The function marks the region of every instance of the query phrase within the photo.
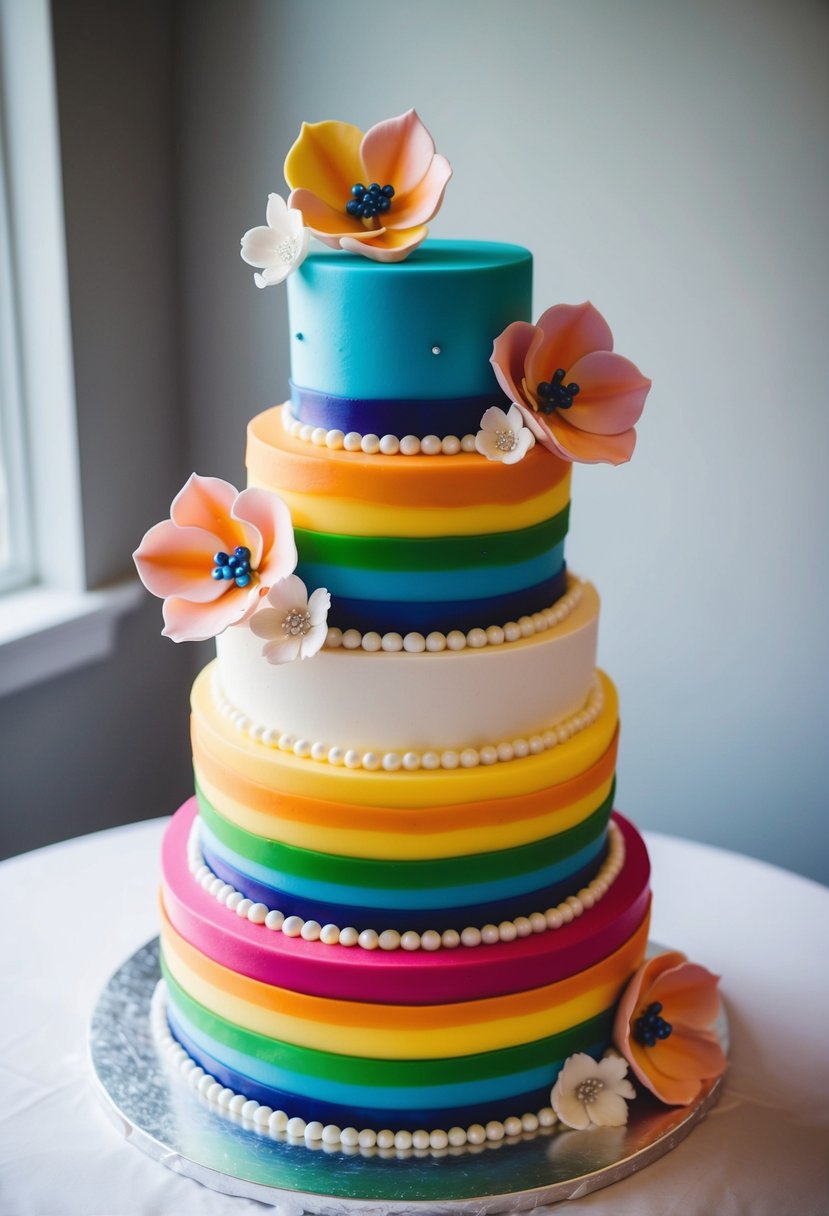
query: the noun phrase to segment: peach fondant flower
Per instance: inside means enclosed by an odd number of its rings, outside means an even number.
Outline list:
[[[613,1054],[597,1061],[585,1053],[576,1053],[567,1059],[551,1092],[551,1104],[560,1121],[571,1128],[584,1129],[591,1125],[606,1126],[623,1126],[627,1121],[628,1113],[626,1101],[635,1097],[635,1090],[626,1078],[627,1062]]]
[[[141,579],[151,593],[163,599],[164,633],[175,641],[201,641],[218,635],[231,625],[238,624],[253,612],[259,599],[274,582],[289,575],[298,563],[290,512],[281,498],[266,490],[248,489],[240,493],[227,481],[193,474],[171,504],[171,517],[149,529],[133,556]]]
[[[719,1011],[718,978],[702,966],[688,962],[686,956],[678,952],[667,952],[645,962],[633,976],[618,1006],[613,1035],[615,1045],[628,1061],[637,1078],[662,1101],[671,1105],[688,1105],[698,1098],[705,1082],[720,1076],[726,1068],[726,1060],[713,1026]]]
[[[579,305],[557,305],[547,310],[535,325],[520,321],[511,323],[495,341],[491,359],[497,379],[506,394],[517,404],[536,438],[551,451],[568,461],[622,463],[630,459],[635,443],[634,425],[640,417],[651,383],[630,361],[612,352],[613,338],[605,319],[589,302]]]
[[[355,126],[335,120],[303,125],[299,136],[285,160],[285,178],[292,190],[288,206],[299,209],[314,236],[328,246],[361,254],[375,261],[393,262],[402,260],[427,237],[427,224],[439,209],[452,170],[447,159],[436,153],[432,137],[413,109],[400,116],[376,124],[365,135]]]
[[[249,626],[253,633],[266,641],[262,654],[270,663],[277,664],[315,655],[321,648],[327,636],[327,616],[331,601],[330,593],[324,588],[315,589],[309,600],[306,586],[298,576],[292,575],[272,585],[262,606],[250,619]]]

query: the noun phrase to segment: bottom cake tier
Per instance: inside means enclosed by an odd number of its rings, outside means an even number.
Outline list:
[[[645,847],[634,827],[618,814],[612,816],[604,861],[586,888],[578,877],[570,894],[557,892],[558,903],[537,913],[462,933],[450,932],[409,950],[397,933],[391,941],[327,937],[319,923],[272,912],[211,872],[201,847],[201,821],[193,798],[172,819],[163,847],[162,968],[166,986],[169,1031],[212,1082],[279,1117],[339,1129],[429,1133],[518,1118],[549,1106],[550,1091],[566,1058],[577,1051],[599,1057],[609,1047],[616,1004],[627,982],[645,956],[650,906],[649,866]]]

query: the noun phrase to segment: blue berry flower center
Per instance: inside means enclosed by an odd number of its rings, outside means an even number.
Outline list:
[[[356,183],[352,188],[351,192],[352,196],[347,203],[345,209],[352,217],[360,219],[373,219],[389,210],[395,192],[393,186],[387,184],[381,187],[378,183],[373,183],[367,187],[361,183]]]
[[[640,1044],[647,1047],[653,1047],[657,1041],[667,1039],[672,1032],[674,1027],[660,1016],[663,1007],[660,1002],[654,1002],[649,1005],[641,1016],[637,1018],[634,1024],[633,1038]]]
[[[243,588],[249,585],[252,579],[253,572],[250,565],[251,552],[247,547],[238,546],[231,555],[221,551],[216,553],[213,558],[214,564],[211,575],[214,580],[233,581],[237,587]]]
[[[574,397],[580,392],[580,386],[572,381],[566,386],[563,382],[566,369],[558,368],[551,381],[538,383],[537,394],[540,399],[539,410],[545,414],[550,414],[556,409],[566,410],[572,406]]]

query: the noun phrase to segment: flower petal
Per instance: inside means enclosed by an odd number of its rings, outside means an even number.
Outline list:
[[[523,426],[518,435],[516,447],[511,451],[504,454],[503,459],[503,464],[510,465],[516,463],[524,458],[526,454],[535,444],[535,438],[531,431]]]
[[[551,1092],[551,1104],[560,1121],[571,1128],[582,1130],[589,1126],[590,1120],[585,1105],[575,1095],[572,1089],[562,1087],[559,1079]]]
[[[258,608],[248,622],[248,626],[254,635],[265,640],[281,640],[284,636],[281,628],[286,612],[265,606]],[[265,604],[269,603],[266,598]]]
[[[389,263],[402,261],[428,237],[428,229],[425,225],[406,229],[396,230],[384,229],[367,233],[366,238],[359,241],[349,237],[342,237],[339,243],[341,248],[350,252],[358,253],[374,261]]]
[[[284,501],[278,495],[266,490],[253,488],[243,491],[237,498],[232,511],[232,516],[245,531],[249,539],[246,543],[251,550],[251,567],[257,572],[260,585],[266,587],[292,573],[297,563],[297,553],[290,511]]]
[[[635,446],[636,438],[635,430],[631,429],[617,435],[597,435],[572,427],[557,411],[548,416],[535,415],[541,425],[547,427],[553,450],[571,461],[583,463],[595,463],[604,462],[616,465],[629,461]]]
[[[499,384],[511,401],[520,404],[525,400],[521,387],[524,376],[524,365],[526,356],[536,332],[536,327],[525,321],[512,322],[495,340],[490,361]]]
[[[224,544],[228,543],[230,538],[225,535],[227,522],[238,493],[235,487],[226,481],[213,477],[205,477],[193,473],[174,499],[170,511],[171,520],[180,527],[196,527],[205,529],[223,538]]]
[[[268,642],[263,649],[262,654],[270,664],[280,664],[293,661],[300,656],[301,636],[287,636],[284,640]]]
[[[631,1040],[629,1059],[633,1070],[639,1081],[659,1099],[669,1105],[687,1105],[696,1100],[702,1089],[702,1079],[668,1077],[656,1067],[650,1055],[652,1049],[640,1045]]]
[[[398,196],[406,196],[423,180],[429,170],[435,154],[434,140],[413,108],[401,115],[378,123],[363,136],[360,154],[367,178],[381,185],[392,184]]]
[[[494,431],[480,429],[475,436],[475,447],[478,453],[491,461],[502,461],[505,454],[498,448],[496,435]]]
[[[299,188],[291,192],[289,200],[292,209],[300,209],[305,223],[319,239],[340,237],[348,235],[355,239],[365,239],[380,230],[365,229],[361,220],[348,214],[344,208],[349,196],[347,192],[340,206],[333,206],[306,188]]]
[[[240,257],[249,265],[260,268],[265,268],[275,264],[283,264],[279,252],[279,245],[287,238],[269,227],[260,226],[247,231],[242,238]]]
[[[514,426],[514,412],[518,413],[512,405],[508,413],[495,405],[486,410],[480,421],[480,430],[494,435],[506,429],[517,431],[524,423],[518,414],[518,427]]]
[[[641,415],[651,383],[630,360],[611,352],[598,351],[585,356],[569,367],[566,380],[576,382],[581,389],[566,413],[566,419],[572,425],[584,431],[605,435],[622,433],[635,425]]]
[[[211,575],[214,554],[224,548],[224,541],[212,533],[196,527],[178,527],[169,519],[156,525],[147,532],[133,556],[141,580],[151,593],[161,598],[180,596],[192,603],[207,603],[219,599],[231,585],[229,581],[213,579]]]
[[[719,1014],[720,1002],[718,990],[718,978],[699,964],[685,963],[669,971],[665,971],[651,984],[648,995],[648,1001],[661,1001],[665,1007],[665,1018],[675,1025],[680,1024],[691,1029],[705,1029],[711,1026]]]
[[[331,605],[331,596],[327,589],[323,588],[318,588],[313,592],[308,601],[308,610],[310,614],[311,627],[315,628],[326,624],[328,612]]]
[[[606,1088],[599,1093],[594,1101],[589,1104],[587,1110],[591,1120],[595,1125],[615,1127],[626,1125],[628,1118],[628,1108],[624,1097],[610,1089]]]
[[[215,637],[230,626],[239,622],[248,612],[252,598],[250,591],[233,587],[219,600],[210,604],[201,604],[174,597],[167,598],[163,605],[164,629],[162,633],[177,642],[186,641],[203,641]],[[254,588],[253,597],[257,594]]]
[[[324,644],[327,636],[327,624],[323,623],[312,627],[301,639],[300,650],[300,659],[310,658],[317,654]]]
[[[557,369],[562,368],[568,372],[573,363],[588,353],[601,350],[610,351],[614,347],[610,329],[603,317],[588,301],[578,305],[557,305],[545,311],[539,319],[537,326],[543,336],[528,356],[526,364],[526,376],[534,392],[539,382],[550,380]]]
[[[676,1026],[667,1039],[657,1041],[653,1048],[648,1048],[654,1068],[667,1077],[680,1080],[693,1080],[707,1079],[721,1075],[726,1066],[726,1059],[715,1034],[696,1031],[688,1031]]]
[[[452,175],[452,168],[444,156],[436,155],[424,177],[409,194],[392,200],[390,210],[383,215],[386,227],[394,229],[407,228],[429,222],[440,208],[447,185]]]
[[[303,581],[296,574],[291,574],[274,582],[267,595],[266,603],[277,611],[279,615],[280,623],[288,613],[294,610],[306,611],[308,607],[308,600],[307,589]]]
[[[284,168],[285,179],[293,191],[301,188],[314,194],[333,208],[340,208],[345,215],[345,206],[349,199],[352,186],[360,180],[363,169],[359,151],[363,136],[358,127],[342,122],[328,120],[313,124],[303,123],[299,136],[286,157]],[[301,208],[310,227],[315,227],[307,218],[305,207]],[[298,206],[291,197],[289,206]]]
[[[266,209],[266,222],[269,228],[280,234],[281,237],[291,237],[295,234],[292,229],[290,210],[285,199],[279,194],[273,192],[268,194],[268,201]]]

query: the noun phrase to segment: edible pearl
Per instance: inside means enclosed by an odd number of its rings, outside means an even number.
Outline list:
[[[428,634],[425,640],[427,651],[435,653],[444,651],[447,644],[445,634],[435,631]]]
[[[302,931],[304,922],[301,917],[295,915],[291,915],[284,920],[282,927],[282,931],[285,936],[290,938],[299,937]]]
[[[464,452],[470,453],[476,451],[475,435],[467,434],[461,439],[461,447]]]
[[[340,939],[340,930],[336,925],[329,923],[320,928],[319,938],[322,943],[328,945],[333,945],[338,943]]]
[[[359,934],[356,928],[350,926],[340,930],[339,939],[339,944],[345,947],[352,947],[357,945],[359,940]]]
[[[403,640],[403,646],[405,651],[409,653],[422,653],[426,648],[426,640],[423,635],[417,632],[411,632],[406,634]]]
[[[369,434],[362,437],[360,446],[362,451],[366,454],[374,455],[380,450],[380,437],[374,434]]]
[[[418,454],[421,449],[421,442],[419,438],[413,435],[406,435],[400,441],[400,452],[405,456],[412,456]]]
[[[431,456],[436,455],[441,452],[441,441],[439,437],[435,435],[427,435],[422,438],[420,442],[421,451],[426,455]]]
[[[313,920],[305,921],[301,930],[301,936],[304,941],[315,941],[319,940],[321,929],[320,924]]]
[[[420,934],[415,931],[406,931],[401,937],[400,942],[401,948],[410,952],[420,949],[421,941]]]
[[[394,455],[398,453],[400,449],[400,441],[396,436],[389,434],[382,437],[380,441],[380,450],[383,455]]]
[[[379,942],[379,935],[374,929],[365,929],[359,935],[358,942],[361,948],[368,950],[374,950],[378,948]]]
[[[432,952],[440,948],[441,944],[441,936],[436,930],[427,930],[421,936],[421,945],[423,950]]]
[[[311,442],[316,446],[323,446],[326,444],[327,436],[326,428],[318,427],[313,430],[311,437]]]
[[[343,446],[345,450],[353,452],[361,450],[362,437],[360,434],[352,431],[344,435]]]
[[[453,630],[448,633],[446,637],[446,643],[449,650],[458,651],[465,649],[467,642],[466,635],[459,630]]]
[[[266,928],[273,931],[281,930],[284,922],[284,914],[280,911],[275,909],[268,912],[264,923]]]
[[[332,450],[342,450],[345,436],[343,432],[337,429],[333,429],[326,434],[326,446]]]
[[[457,436],[451,435],[443,438],[441,445],[442,450],[445,455],[456,455],[461,449],[461,441]]]
[[[398,931],[392,929],[388,929],[379,934],[378,943],[380,949],[386,951],[396,950],[400,947],[401,941],[401,937]]]
[[[403,639],[401,634],[392,632],[383,635],[381,645],[384,652],[398,652],[403,649]]]
[[[362,650],[373,653],[379,651],[382,645],[382,639],[380,633],[371,631],[364,634],[362,638]]]

